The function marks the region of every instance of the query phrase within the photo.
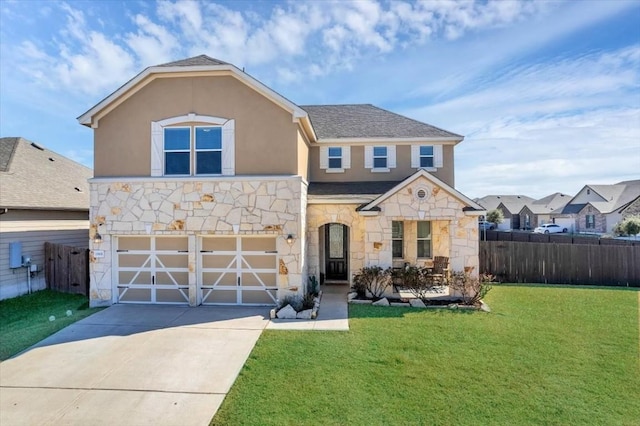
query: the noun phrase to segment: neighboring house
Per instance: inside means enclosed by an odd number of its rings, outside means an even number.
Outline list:
[[[125,302],[251,305],[272,305],[287,295],[302,293],[310,276],[347,284],[362,266],[428,262],[435,256],[449,256],[451,269],[478,272],[478,217],[484,209],[454,189],[454,147],[463,137],[370,105],[298,106],[232,65],[203,55],[146,69],[77,119],[94,130],[95,174],[91,182],[91,235],[100,234],[97,242],[91,239],[91,306]]]
[[[88,179],[93,175],[90,169],[32,142],[19,137],[0,138],[0,299],[14,297],[28,292],[30,281],[32,290],[43,289],[46,284],[44,278],[44,242],[50,242],[88,248],[89,240],[89,188]],[[31,259],[31,265],[23,266],[22,257]]]
[[[531,202],[524,205],[519,213],[519,218],[520,228],[524,230],[531,230],[540,225],[556,221],[560,225],[565,226],[570,233],[574,230],[572,224],[562,224],[560,219],[552,218],[552,213],[561,212],[564,207],[572,196],[560,193],[555,193]]]
[[[576,232],[612,233],[614,226],[625,217],[636,211],[640,194],[640,180],[631,180],[609,185],[586,185],[575,195],[559,213],[552,214],[552,218],[569,218],[573,225]]]
[[[474,199],[474,201],[481,205],[485,209],[489,211],[497,209],[502,211],[505,220],[497,226],[499,230],[504,230],[521,229],[523,225],[521,224],[520,213],[525,205],[529,204],[535,200],[533,198],[523,195],[489,195],[484,197]]]

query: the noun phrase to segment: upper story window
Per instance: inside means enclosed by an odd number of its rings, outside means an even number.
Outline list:
[[[373,147],[373,162],[374,168],[380,169],[387,168],[387,147]]]
[[[389,172],[391,169],[396,167],[396,148],[393,144],[389,146],[365,146],[365,168],[371,169],[372,172]]]
[[[334,169],[342,169],[342,147],[328,147],[328,162],[329,168]]]
[[[320,147],[320,168],[325,170],[326,173],[343,173],[345,170],[350,168],[350,146],[334,147],[324,147]]]
[[[431,171],[434,171],[438,168],[443,167],[443,149],[442,145],[411,145],[411,168],[420,168]]]
[[[235,175],[235,121],[228,119],[190,114],[183,116],[170,118],[156,122],[152,122],[151,161],[151,176]],[[209,125],[191,126],[182,124],[190,122],[204,123]]]

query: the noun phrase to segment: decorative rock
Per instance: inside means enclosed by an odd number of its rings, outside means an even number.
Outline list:
[[[387,298],[383,298],[377,301],[372,303],[373,306],[390,306],[390,304]]]
[[[485,312],[491,312],[491,308],[483,301],[481,301],[480,310],[484,311]]]
[[[290,305],[286,305],[286,306],[279,310],[276,315],[278,319],[296,319],[297,315],[297,313],[294,308]]]
[[[66,316],[71,316],[73,314],[71,310],[67,310],[66,312]]]
[[[409,307],[411,306],[410,303],[398,302],[394,302],[390,303],[390,306],[397,307]]]
[[[349,293],[348,294],[348,301],[350,301],[356,297],[357,296],[357,292],[351,292]]]
[[[52,322],[56,320],[56,317],[52,315],[50,316],[49,317],[49,321]]]
[[[355,304],[371,304],[374,302],[371,300],[353,299],[348,303]]]
[[[417,308],[425,308],[426,306],[422,300],[420,299],[411,299],[409,303],[410,303],[410,306]]]
[[[312,315],[312,309],[308,309],[297,313],[296,318],[299,319],[311,319]]]

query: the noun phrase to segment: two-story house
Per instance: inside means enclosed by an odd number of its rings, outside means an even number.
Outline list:
[[[454,188],[454,148],[464,137],[370,105],[298,106],[234,66],[203,55],[146,69],[77,119],[94,130],[95,174],[91,184],[91,306],[130,302],[202,304],[275,304],[278,298],[303,291],[310,275],[347,284],[362,266],[428,262],[435,256],[449,256],[451,269],[478,272],[478,240],[477,217],[485,211]]]

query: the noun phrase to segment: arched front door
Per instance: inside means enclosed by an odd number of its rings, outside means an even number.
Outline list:
[[[325,224],[325,234],[324,238],[325,244],[325,262],[326,280],[343,281],[348,280],[348,275],[349,267],[348,263],[349,253],[348,243],[349,239],[348,231],[348,227],[344,225],[336,223]]]

